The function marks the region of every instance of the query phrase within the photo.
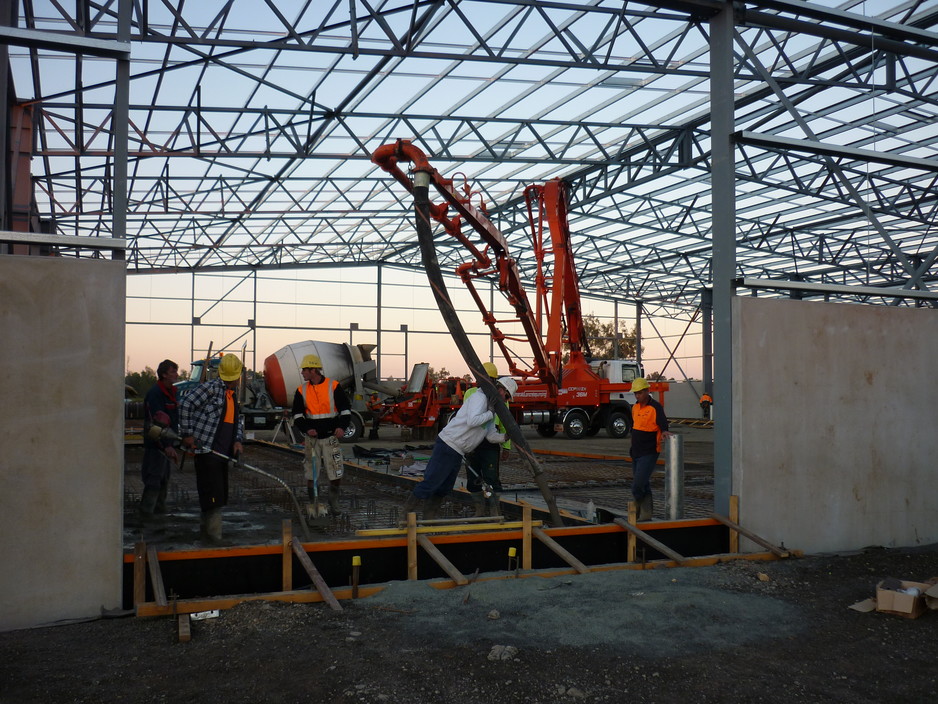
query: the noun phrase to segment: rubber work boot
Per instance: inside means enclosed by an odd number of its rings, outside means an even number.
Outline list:
[[[439,509],[444,497],[436,495],[433,495],[426,500],[424,508],[423,520],[431,520],[436,519]]]
[[[474,513],[473,517],[482,517],[487,515],[486,511],[487,511],[486,501],[482,492],[473,492],[471,496],[474,507]]]
[[[154,509],[154,513],[159,514],[167,514],[166,501],[168,490],[168,481],[163,481],[157,495]]]
[[[501,517],[500,508],[500,496],[496,493],[492,493],[486,500],[489,517]]]
[[[371,440],[378,440],[379,438],[378,432],[376,429],[372,429],[369,433],[369,435],[368,439]]]
[[[151,518],[155,512],[160,493],[160,489],[148,488],[145,487],[142,494],[139,505],[138,510],[141,517]]]
[[[203,541],[210,545],[219,547],[230,546],[232,542],[222,538],[222,508],[216,508],[208,511],[204,512],[204,534]]]
[[[422,500],[412,493],[411,492],[408,496],[403,508],[403,512],[404,516],[412,512],[416,513],[422,504]]]
[[[328,494],[328,503],[330,511],[333,515],[337,515],[341,513],[341,510],[339,506],[339,500],[340,488],[337,486],[330,486]]]
[[[139,529],[141,533],[148,531],[159,530],[162,526],[163,522],[162,517],[155,514],[155,508],[157,504],[159,493],[159,489],[148,488],[144,488],[138,509]]]
[[[653,520],[653,499],[651,494],[649,493],[642,498],[638,508],[638,514],[637,521],[649,521]]]

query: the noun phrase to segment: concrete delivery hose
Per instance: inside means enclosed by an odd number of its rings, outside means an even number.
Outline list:
[[[242,462],[219,452],[212,450],[212,454],[234,463],[236,467],[248,470],[264,476],[282,485],[289,495],[295,507],[303,533],[304,539],[308,542],[312,540],[310,533],[300,506],[292,490],[286,482],[277,476],[253,466]]]
[[[414,192],[415,224],[422,257],[422,262],[437,304],[448,330],[463,358],[475,376],[479,387],[494,404],[495,410],[515,448],[530,470],[547,506],[553,526],[562,526],[563,522],[545,476],[519,427],[500,397],[494,384],[485,371],[461,324],[448,294],[435,251],[429,212],[429,190],[430,174],[418,170],[414,176]]]

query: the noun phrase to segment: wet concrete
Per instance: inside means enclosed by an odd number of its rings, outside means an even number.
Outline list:
[[[419,465],[429,457],[431,444],[412,441],[395,428],[382,428],[379,439],[343,445],[343,451],[350,466],[343,481],[339,515],[329,515],[325,507],[326,485],[322,484],[320,510],[315,512],[308,498],[298,447],[267,445],[274,435],[273,431],[255,431],[245,451],[244,462],[282,478],[299,504],[312,540],[333,540],[354,537],[356,530],[397,526],[406,495],[417,479],[401,476],[399,468],[407,463]],[[527,428],[525,434],[561,510],[589,519],[597,507],[621,516],[626,513],[630,495],[631,465],[627,460],[629,441],[599,435],[576,442],[562,437],[544,438]],[[130,551],[138,540],[159,544],[162,549],[190,549],[202,547],[199,541],[200,523],[193,461],[191,457],[171,476],[167,516],[143,526],[135,512],[142,488],[140,477],[141,445],[130,442],[125,449],[124,503],[124,548]],[[224,535],[237,545],[275,544],[281,542],[283,519],[292,519],[296,533],[303,534],[295,505],[288,492],[276,482],[245,469],[231,469],[229,506],[224,510]],[[673,429],[684,436],[686,517],[709,515],[712,510],[712,430],[677,426]],[[514,452],[502,465],[503,499],[507,513],[519,500],[544,505],[528,465]],[[441,518],[469,517],[473,510],[467,494],[459,489],[465,482],[464,471],[451,498],[443,504]],[[653,491],[656,495],[656,517],[664,518],[664,473],[661,467],[653,478]]]

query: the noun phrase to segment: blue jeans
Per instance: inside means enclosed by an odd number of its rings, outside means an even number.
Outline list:
[[[472,469],[467,472],[466,489],[471,493],[483,492],[483,482],[489,485],[493,491],[497,493],[502,491],[499,467],[502,447],[484,440],[477,448],[466,456],[467,462]]]
[[[413,494],[420,499],[426,499],[433,495],[446,496],[453,488],[463,461],[463,456],[438,438],[435,443],[422,480],[413,490]]]
[[[633,480],[631,490],[636,502],[640,502],[647,495],[651,495],[650,478],[656,467],[657,460],[659,455],[655,453],[635,458],[633,458]]]
[[[172,467],[172,462],[165,454],[161,447],[146,446],[144,450],[144,454],[141,466],[143,484],[145,488],[159,490],[166,485],[170,476]]]

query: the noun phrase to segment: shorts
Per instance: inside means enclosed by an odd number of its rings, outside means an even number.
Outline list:
[[[318,472],[314,472],[314,467],[318,467],[320,471],[324,470],[329,480],[334,481],[341,479],[344,473],[344,460],[338,438],[333,435],[326,438],[315,438],[307,436],[305,442],[303,466],[305,479],[310,482],[318,478]]]

